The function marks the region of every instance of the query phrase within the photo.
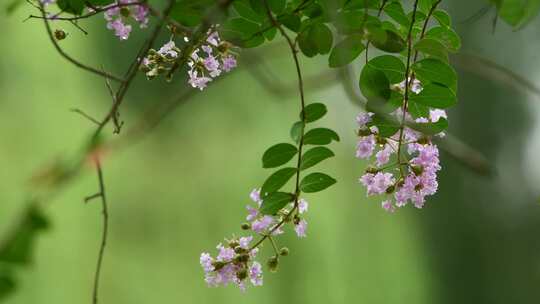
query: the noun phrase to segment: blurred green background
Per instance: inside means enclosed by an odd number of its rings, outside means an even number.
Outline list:
[[[367,199],[357,180],[367,164],[355,158],[354,116],[362,109],[347,97],[340,82],[332,75],[308,82],[307,101],[324,101],[330,114],[318,124],[332,126],[343,138],[335,147],[336,157],[324,163],[324,170],[338,179],[338,184],[319,194],[306,196],[310,203],[308,237],[298,240],[291,232],[278,239],[280,245],[290,247],[291,255],[282,259],[278,274],[265,273],[263,288],[250,288],[245,295],[234,287],[213,289],[206,288],[198,261],[201,251],[212,251],[223,238],[239,232],[250,190],[260,185],[270,172],[261,168],[260,155],[273,143],[288,140],[289,127],[297,118],[298,106],[293,65],[283,42],[256,50],[240,52],[240,68],[183,104],[140,143],[108,156],[103,165],[110,204],[110,234],[102,274],[100,303],[519,303],[537,303],[540,296],[540,206],[538,202],[540,131],[538,124],[540,97],[498,74],[459,64],[459,103],[450,113],[451,133],[486,155],[497,173],[491,177],[482,177],[443,153],[439,193],[420,211],[409,206],[390,216],[380,208],[379,199]],[[103,80],[73,67],[56,54],[38,20],[23,21],[31,11],[27,5],[10,17],[0,16],[0,236],[4,235],[24,206],[24,200],[34,188],[27,181],[34,172],[56,158],[75,155],[95,126],[68,109],[79,108],[100,119],[108,110],[111,102]],[[89,167],[84,174],[45,206],[53,227],[38,238],[33,264],[17,271],[18,289],[5,303],[90,303],[94,270],[101,233],[101,207],[98,201],[85,205],[82,198],[97,191],[97,177]],[[540,19],[518,32],[499,22],[495,34],[491,33],[493,10],[466,23],[462,22],[486,5],[483,1],[445,1],[463,41],[462,53],[485,57],[537,83],[540,78]],[[124,71],[145,34],[137,28],[127,43],[116,40],[101,18],[84,23],[91,34],[87,36],[68,24],[54,24],[70,33],[61,46],[83,61],[119,72]],[[180,75],[170,85],[160,79],[149,82],[139,74],[120,111],[127,128],[137,121],[147,108],[165,101],[188,86]],[[260,83],[241,56],[258,56],[280,83]],[[301,59],[306,76],[327,73],[326,58]],[[261,257],[271,255],[271,248],[264,247]]]

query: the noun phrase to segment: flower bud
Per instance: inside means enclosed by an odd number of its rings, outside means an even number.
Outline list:
[[[130,12],[129,8],[125,7],[123,7],[120,9],[120,13],[123,17],[127,17],[126,18],[130,16]]]
[[[395,186],[393,185],[391,186],[390,186],[386,189],[386,193],[389,194],[393,193],[395,189]]]
[[[240,269],[236,274],[237,278],[241,281],[247,278],[248,274],[247,270],[244,268]]]
[[[277,256],[271,256],[267,262],[267,265],[270,271],[272,272],[276,272],[278,267],[279,261],[279,260]]]
[[[357,131],[357,135],[360,136],[368,136],[372,134],[371,130],[367,128],[362,128]]]
[[[224,262],[216,261],[212,263],[214,267],[214,270],[217,271],[221,269],[225,266],[225,263]]]
[[[387,140],[384,138],[380,136],[377,136],[376,140],[378,144],[379,144],[383,145],[387,143]]]
[[[425,137],[421,137],[421,138],[417,140],[417,143],[424,145],[429,144],[430,141],[429,138]]]
[[[55,39],[61,41],[59,40],[63,40],[65,39],[67,35],[63,30],[59,29],[58,29],[54,31],[54,35]]]
[[[244,230],[249,230],[251,227],[249,223],[244,223],[241,225],[241,229]]]
[[[288,256],[289,254],[289,249],[286,247],[284,247],[280,249],[280,255],[283,256]]]
[[[365,172],[368,173],[375,174],[379,172],[379,169],[378,169],[374,167],[370,166],[371,167],[366,168]]]
[[[415,165],[411,165],[410,167],[413,172],[416,176],[418,176],[422,174],[424,170],[422,166]]]

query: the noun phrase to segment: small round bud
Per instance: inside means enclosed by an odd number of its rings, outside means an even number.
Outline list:
[[[379,172],[379,169],[378,169],[374,167],[370,166],[371,167],[366,168],[365,172],[368,173],[375,174]]]
[[[123,17],[127,17],[126,18],[130,16],[130,12],[129,8],[125,7],[123,7],[120,9],[120,13]]]
[[[417,143],[424,145],[429,143],[429,138],[425,137],[421,137],[421,138],[417,140]]]
[[[217,271],[221,269],[225,266],[225,263],[224,262],[216,261],[212,263],[214,267],[214,270]]]
[[[372,133],[369,128],[362,128],[357,131],[357,135],[360,136],[368,136],[372,134]]]
[[[411,168],[411,169],[416,176],[418,176],[422,174],[424,170],[422,166],[414,165],[413,165],[409,167]]]
[[[300,218],[296,213],[293,219],[293,223],[296,225],[298,225],[301,219]]]
[[[389,194],[393,193],[395,189],[395,186],[393,185],[391,186],[390,186],[386,189],[386,193]]]
[[[378,136],[377,135],[377,140],[376,138],[377,143],[383,145],[387,143],[387,140],[385,138]]]
[[[280,249],[280,255],[283,256],[288,256],[289,254],[289,249],[286,247],[284,247]]]
[[[236,273],[237,278],[241,281],[247,278],[248,274],[247,270],[244,268],[243,268]]]
[[[273,256],[268,259],[267,264],[268,267],[271,272],[276,272],[278,267],[279,261],[279,260],[277,256]]]
[[[65,33],[66,32],[60,29],[58,29],[54,31],[54,35],[55,39],[61,41],[59,40],[64,40],[66,38],[67,34]]]
[[[404,184],[404,179],[400,179],[396,184],[397,187],[402,187]]]
[[[252,226],[248,223],[244,223],[241,225],[241,229],[244,230],[249,230],[251,227]]]
[[[231,241],[230,241],[228,245],[229,245],[230,248],[234,248],[238,246],[239,246],[239,245],[238,241],[234,240],[233,240]]]

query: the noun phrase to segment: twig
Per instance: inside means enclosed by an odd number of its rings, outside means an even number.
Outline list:
[[[46,17],[46,12],[43,5],[40,1],[39,8],[41,12],[46,30],[51,42],[59,54],[67,60],[74,64],[76,66],[82,69],[98,75],[112,79],[119,82],[124,82],[124,80],[119,77],[113,75],[109,73],[104,72],[97,69],[84,64],[76,60],[66,53],[59,45],[55,38],[50,26],[49,21]]]
[[[94,279],[93,298],[93,304],[98,304],[98,296],[100,276],[108,234],[108,221],[109,219],[107,202],[103,174],[101,166],[99,159],[95,159],[95,165],[96,165],[99,184],[99,191],[98,195],[101,199],[102,204],[103,226],[102,236],[96,268]]]

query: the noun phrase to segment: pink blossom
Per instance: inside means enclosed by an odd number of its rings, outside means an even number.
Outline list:
[[[296,224],[294,229],[298,237],[306,237],[307,223],[304,219],[302,219]]]
[[[356,157],[359,158],[366,158],[370,157],[373,153],[375,146],[375,137],[372,135],[368,135],[370,136],[365,136],[360,138],[360,140],[357,145]]]

